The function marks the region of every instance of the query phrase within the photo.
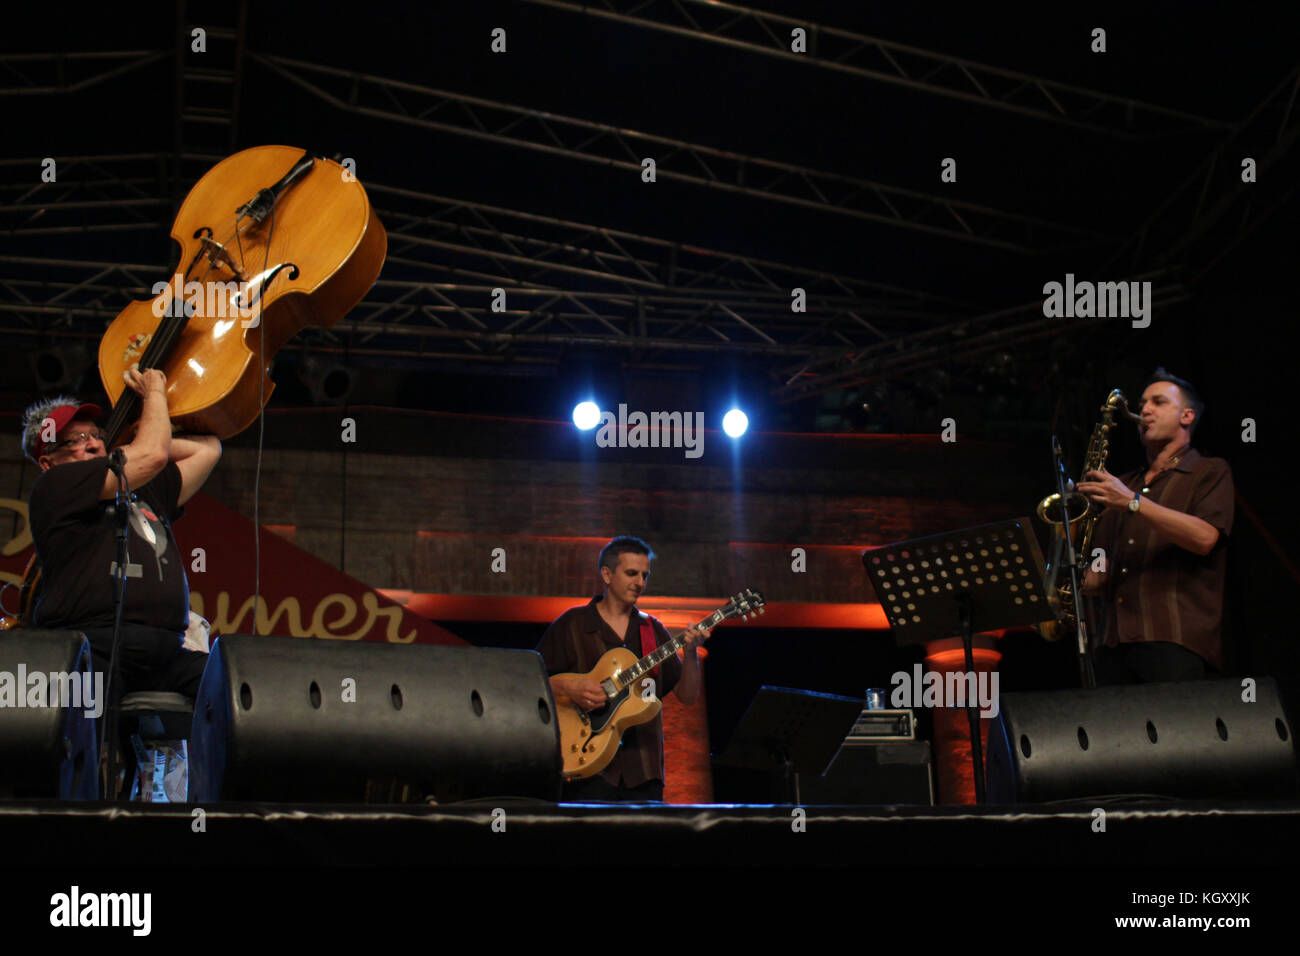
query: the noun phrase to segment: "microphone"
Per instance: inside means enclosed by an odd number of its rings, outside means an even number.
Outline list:
[[[1062,450],[1057,436],[1053,433],[1052,438],[1052,452],[1055,464],[1057,469],[1068,484],[1073,484],[1065,472],[1065,465]]]

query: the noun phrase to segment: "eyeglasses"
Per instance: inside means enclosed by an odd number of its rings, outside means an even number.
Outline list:
[[[62,449],[75,450],[83,446],[88,442],[93,440],[104,441],[104,434],[97,429],[89,432],[81,432],[71,435],[64,439],[55,443],[51,448],[55,449]]]

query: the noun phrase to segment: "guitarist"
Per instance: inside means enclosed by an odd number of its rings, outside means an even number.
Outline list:
[[[172,438],[163,372],[131,369],[123,374],[129,387],[142,397],[141,419],[134,438],[122,447],[127,484],[138,497],[129,516],[127,583],[120,656],[121,687],[114,694],[148,690],[175,691],[194,697],[208,655],[182,648],[182,635],[188,625],[189,595],[185,564],[171,531],[171,523],[182,514],[182,505],[200,489],[221,456],[221,445],[214,436]],[[112,646],[115,605],[113,571],[118,550],[110,507],[119,487],[102,435],[95,423],[101,408],[61,397],[32,404],[23,417],[22,449],[42,469],[32,487],[29,503],[30,525],[43,572],[31,615],[33,628],[82,631],[90,642],[95,670],[106,675]]]
[[[619,536],[610,541],[599,554],[598,566],[605,590],[587,604],[566,611],[549,626],[537,648],[550,674],[585,673],[591,670],[606,651],[624,646],[640,658],[671,638],[659,620],[639,612],[635,604],[647,587],[653,553],[645,542],[633,536]],[[653,720],[625,731],[619,752],[601,774],[566,784],[563,799],[570,802],[662,802],[664,785],[662,713]],[[694,628],[686,632],[688,644],[684,662],[671,655],[652,675],[659,699],[675,690],[681,703],[692,707],[699,699],[701,677],[696,648],[708,635]],[[605,695],[599,682],[585,677],[551,677],[552,691],[558,696],[567,697],[585,711],[603,706]],[[655,643],[642,647],[643,624],[647,625]]]

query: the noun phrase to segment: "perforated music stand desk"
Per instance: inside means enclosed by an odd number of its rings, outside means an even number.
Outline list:
[[[1043,589],[1043,559],[1027,517],[904,541],[864,551],[862,559],[898,644],[916,644],[956,636],[963,638],[966,672],[974,674],[972,639],[973,632],[1035,625],[1054,616]],[[966,709],[970,723],[977,801],[984,802],[981,740],[975,702],[967,694]]]
[[[824,774],[864,708],[861,700],[829,694],[764,685],[757,693],[721,755],[715,758],[720,764],[783,774],[787,799],[797,806],[800,802],[799,773]]]

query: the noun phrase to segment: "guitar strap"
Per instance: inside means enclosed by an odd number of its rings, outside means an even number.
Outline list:
[[[639,611],[640,618],[641,657],[644,657],[656,649],[658,645],[655,637],[651,617]],[[657,679],[659,676],[660,666],[657,665],[652,671],[652,675]]]

